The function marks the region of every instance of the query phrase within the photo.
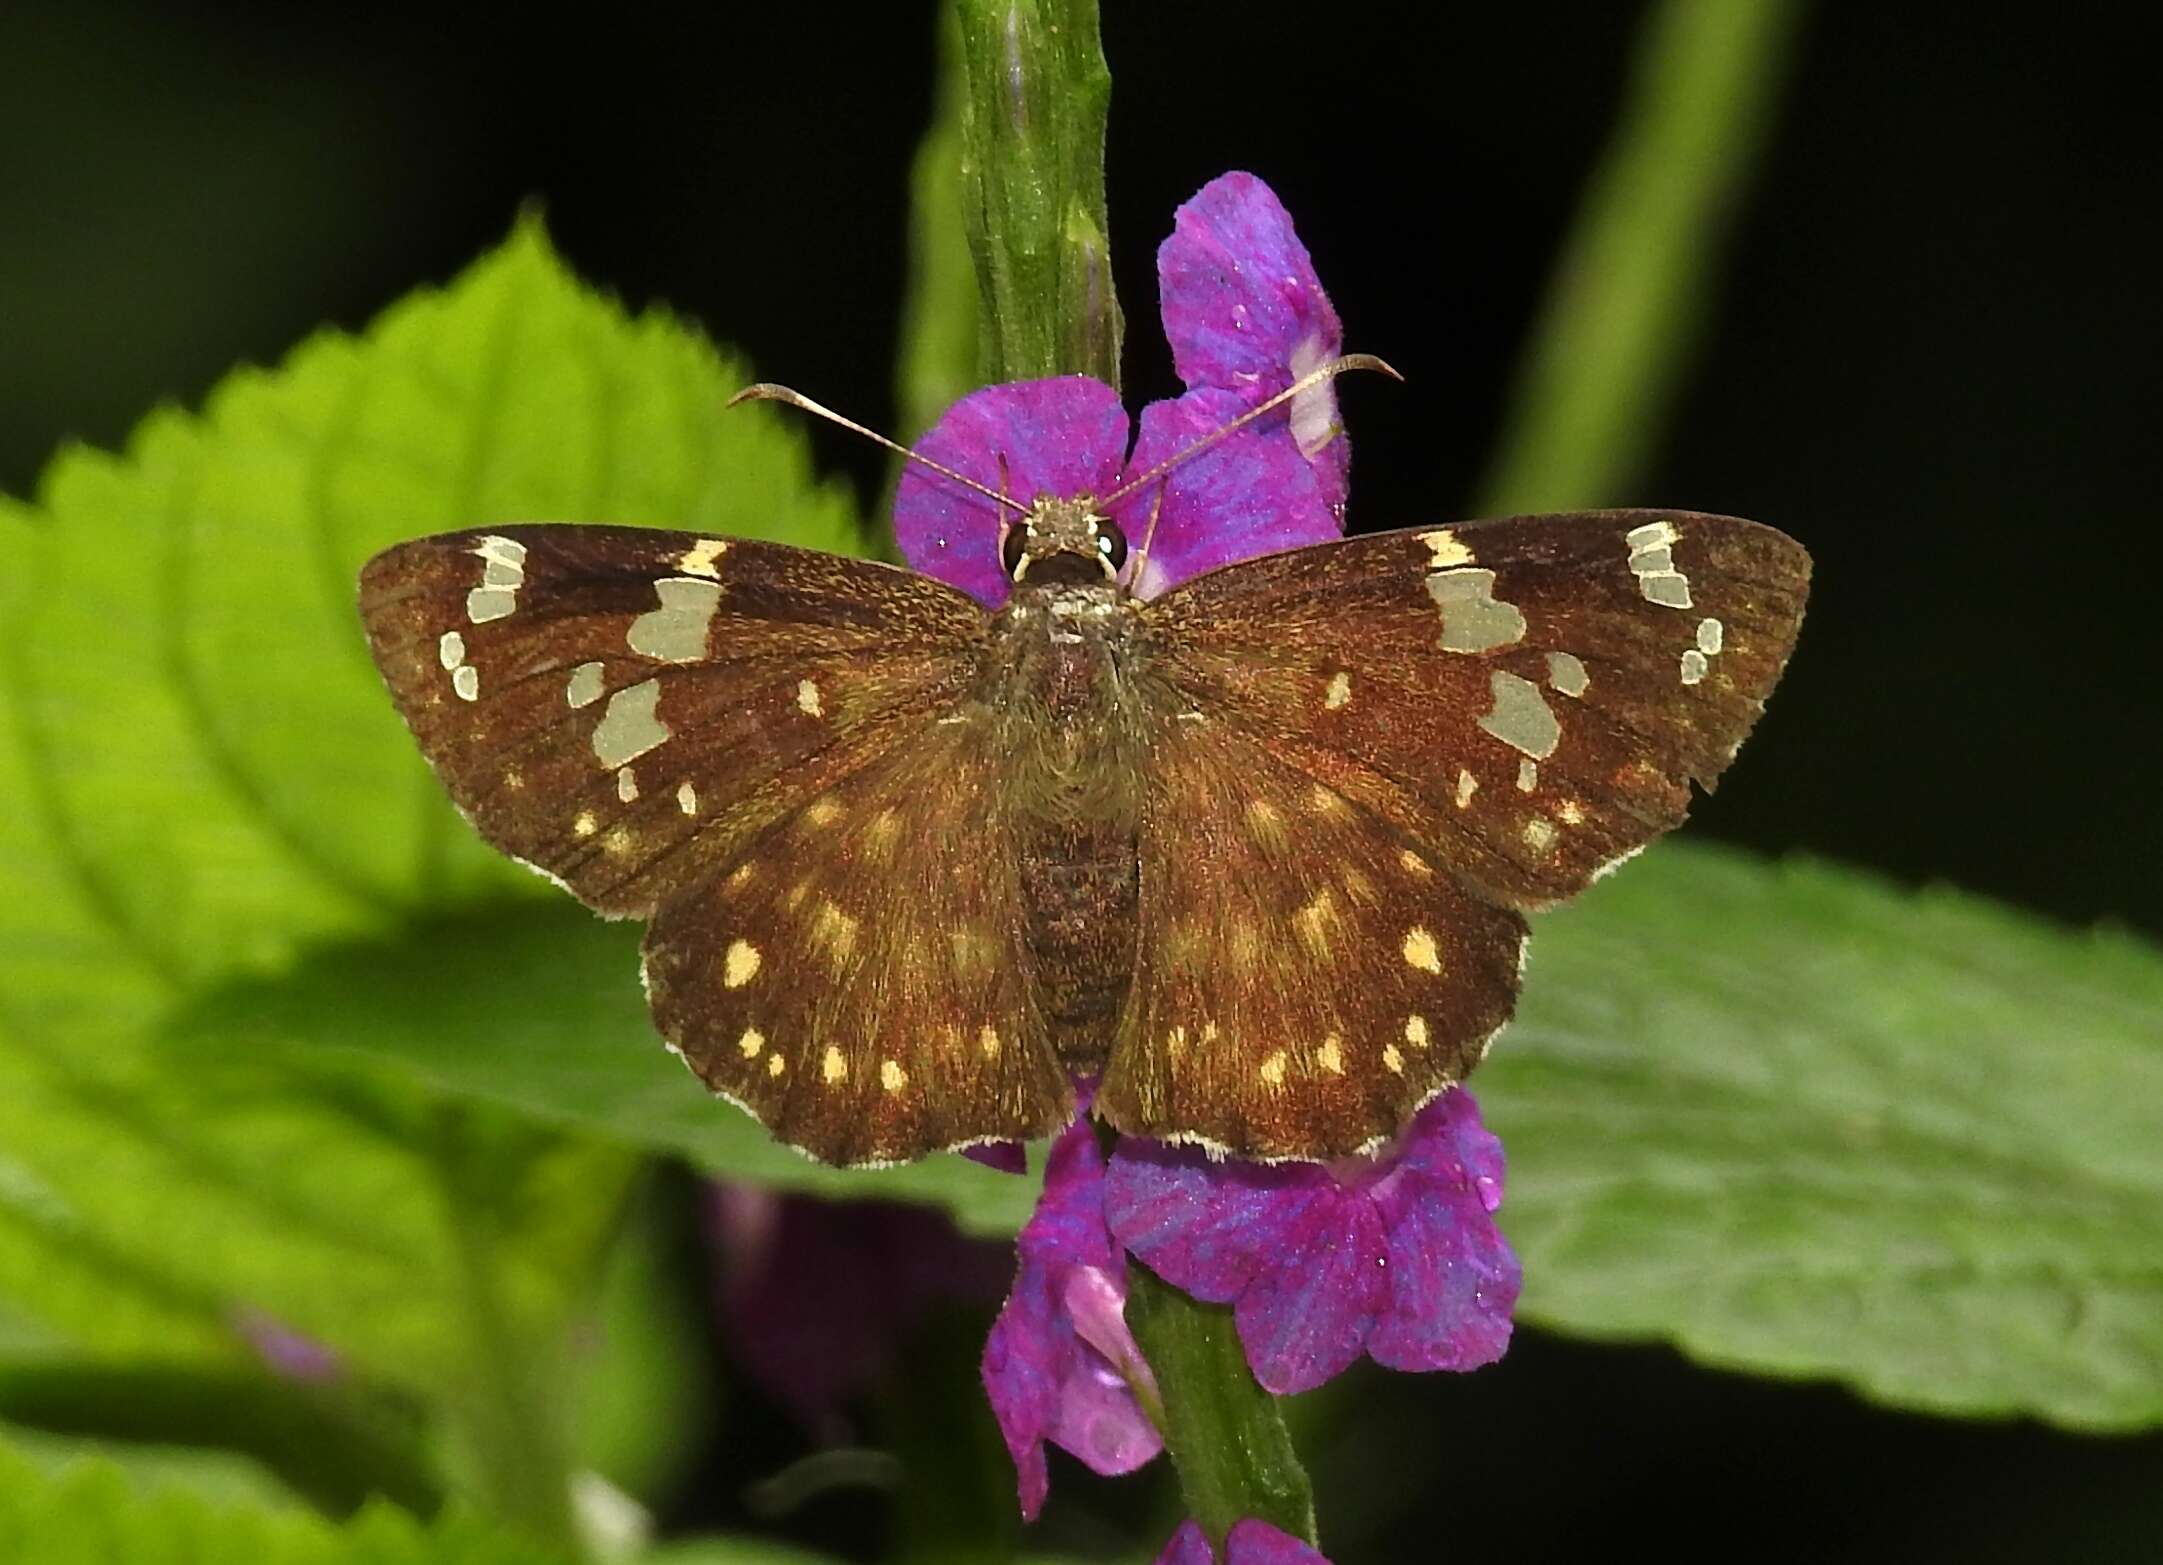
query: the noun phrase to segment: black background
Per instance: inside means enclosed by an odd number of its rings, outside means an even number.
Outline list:
[[[1709,299],[1701,348],[1649,476],[1613,501],[1739,512],[1783,526],[1816,554],[1817,588],[1801,651],[1763,727],[1694,829],[1771,851],[1804,850],[1988,892],[2067,920],[2163,929],[2158,834],[2156,424],[2163,405],[2163,309],[2157,305],[2158,136],[2137,10],[1840,4],[1811,14],[1798,34],[1781,113]],[[24,494],[58,442],[114,443],[158,399],[193,402],[236,361],[271,362],[320,323],[356,328],[414,284],[451,276],[537,197],[572,264],[634,305],[664,300],[748,351],[759,369],[877,424],[890,423],[909,158],[930,104],[931,5],[712,7],[697,21],[626,5],[509,23],[393,5],[351,11],[15,0],[0,17],[0,488]],[[1115,82],[1108,175],[1131,403],[1174,390],[1156,323],[1152,254],[1178,202],[1226,167],[1260,172],[1291,208],[1356,347],[1389,356],[1410,383],[1349,385],[1357,527],[1439,522],[1462,514],[1489,454],[1514,356],[1621,94],[1641,8],[1113,4],[1104,25]],[[1623,1544],[1769,1558],[2149,1558],[2163,1534],[2163,1443],[1938,1423],[1869,1409],[1834,1388],[1761,1385],[1686,1366],[1661,1349],[1592,1348],[1529,1337],[1502,1368],[1454,1386],[1369,1376],[1317,1462],[1326,1526],[1351,1558],[1579,1558]],[[728,1515],[730,1486],[775,1464],[770,1420],[735,1420],[684,1514]],[[875,494],[882,459],[819,429],[821,458]]]

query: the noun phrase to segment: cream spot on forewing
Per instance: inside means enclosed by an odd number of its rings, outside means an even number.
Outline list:
[[[742,1056],[746,1059],[756,1058],[763,1048],[765,1041],[764,1036],[755,1028],[746,1028],[740,1037],[737,1045]]]
[[[902,1066],[895,1060],[889,1059],[882,1062],[880,1073],[881,1084],[888,1093],[899,1093],[907,1084],[908,1078]]]
[[[1285,1079],[1287,1066],[1287,1055],[1283,1049],[1272,1051],[1262,1062],[1258,1071],[1259,1078],[1266,1084],[1273,1087],[1281,1085]]]
[[[658,747],[670,737],[670,729],[656,714],[661,688],[657,680],[650,679],[614,692],[591,736],[591,746],[600,765],[611,770],[620,767]]]
[[[724,986],[731,989],[741,987],[750,981],[760,968],[762,961],[760,950],[746,940],[739,938],[728,947],[724,957],[723,978]]]
[[[1466,769],[1460,768],[1457,779],[1453,801],[1460,810],[1466,808],[1478,789],[1478,780]]]
[[[1554,825],[1547,819],[1536,816],[1527,820],[1522,829],[1523,839],[1529,849],[1537,853],[1545,853],[1553,847],[1557,835]]]
[[[1672,522],[1662,520],[1633,529],[1625,535],[1629,553],[1628,567],[1637,578],[1641,595],[1648,601],[1661,606],[1686,609],[1692,605],[1686,577],[1672,564],[1672,548],[1681,535]]]
[[[574,668],[566,684],[566,701],[571,708],[584,708],[600,698],[604,689],[604,668],[600,662],[585,662]]]
[[[634,618],[625,637],[633,652],[664,662],[689,664],[705,657],[709,627],[718,607],[721,591],[717,581],[690,577],[661,577],[654,584],[659,606]]]
[[[1583,807],[1575,800],[1565,800],[1558,806],[1557,813],[1563,824],[1574,826],[1582,823],[1585,817]]]
[[[1581,660],[1568,652],[1548,652],[1547,657],[1550,684],[1558,693],[1575,698],[1583,696],[1589,687],[1589,675]]]
[[[634,845],[635,840],[632,833],[625,827],[618,825],[610,828],[602,837],[602,846],[605,852],[617,856],[628,854]]]
[[[685,575],[718,578],[717,560],[730,547],[725,540],[701,539],[676,560],[677,569]]]
[[[1699,650],[1709,657],[1721,653],[1724,642],[1724,626],[1720,620],[1708,617],[1700,620],[1696,630],[1696,643]]]
[[[816,717],[823,715],[818,687],[811,679],[804,679],[799,681],[796,694],[796,701],[799,709],[807,715]]]
[[[460,632],[454,630],[443,633],[439,639],[439,659],[446,672],[454,670],[463,663],[465,655],[464,638]]]
[[[1405,935],[1402,946],[1402,953],[1407,965],[1437,975],[1442,971],[1439,947],[1432,933],[1423,927],[1413,926]]]
[[[1325,888],[1293,915],[1294,928],[1300,939],[1315,956],[1322,956],[1328,952],[1330,932],[1339,919],[1332,892]]]
[[[980,1051],[986,1060],[996,1059],[1001,1051],[1001,1038],[995,1028],[987,1024],[981,1028],[978,1038]]]
[[[1340,1036],[1333,1034],[1326,1037],[1316,1054],[1317,1062],[1321,1069],[1331,1074],[1342,1075],[1345,1071]]]
[[[639,796],[639,792],[635,776],[631,768],[627,766],[618,770],[616,774],[617,793],[620,801],[627,804],[636,801]]]
[[[452,682],[455,693],[462,699],[469,702],[475,701],[479,693],[479,671],[472,665],[468,664],[460,666],[453,671]]]
[[[1427,569],[1437,571],[1474,563],[1474,556],[1471,550],[1461,542],[1453,530],[1445,528],[1417,535],[1418,541],[1428,547],[1432,555]]]
[[[1401,1075],[1404,1068],[1404,1061],[1401,1053],[1393,1044],[1385,1046],[1382,1052],[1382,1059],[1385,1066],[1391,1073]]]
[[[1538,765],[1528,757],[1520,760],[1516,783],[1517,788],[1523,792],[1529,793],[1535,791],[1538,785]]]
[[[837,958],[847,958],[853,950],[860,925],[859,920],[844,911],[833,900],[827,899],[821,902],[812,919],[812,937]]]
[[[1478,727],[1535,760],[1545,759],[1555,751],[1560,739],[1560,725],[1537,687],[1525,679],[1500,669],[1491,673],[1492,710],[1478,719]]]
[[[1709,669],[1709,662],[1701,652],[1693,647],[1682,652],[1680,660],[1680,681],[1685,685],[1694,685],[1702,681]]]
[[[573,821],[572,828],[575,835],[581,837],[590,837],[598,828],[598,823],[593,811],[580,811]]]
[[[771,1078],[779,1078],[785,1071],[785,1062],[783,1056],[777,1052],[768,1057],[767,1071]]]
[[[687,816],[695,815],[698,807],[696,790],[690,780],[685,780],[680,783],[676,793],[676,799],[680,812]]]
[[[517,593],[524,583],[524,564],[528,551],[524,545],[512,539],[491,535],[484,538],[470,551],[483,561],[482,583],[467,594],[467,612],[470,623],[479,624],[507,617],[515,611]]]
[[[822,795],[805,808],[804,815],[808,824],[818,827],[828,826],[843,813],[842,805],[830,796]]]
[[[1331,679],[1325,691],[1324,700],[1325,709],[1333,710],[1341,709],[1349,702],[1351,695],[1351,675],[1345,671],[1339,671]]]
[[[1429,1045],[1430,1038],[1427,1020],[1423,1015],[1412,1014],[1407,1017],[1404,1032],[1404,1036],[1408,1044],[1415,1048],[1426,1049]]]
[[[1408,872],[1423,876],[1431,874],[1431,867],[1421,855],[1410,849],[1400,851],[1399,860],[1401,865]]]
[[[821,1068],[822,1079],[829,1084],[839,1083],[847,1077],[848,1071],[847,1061],[837,1047],[829,1045],[824,1052]]]
[[[1426,579],[1427,591],[1439,609],[1443,627],[1440,642],[1443,650],[1464,653],[1482,653],[1520,641],[1528,629],[1523,615],[1514,605],[1493,598],[1495,572],[1485,569],[1469,568],[1430,573]]]

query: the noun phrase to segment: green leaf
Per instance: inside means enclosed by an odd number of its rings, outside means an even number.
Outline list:
[[[979,385],[979,296],[966,225],[962,149],[965,82],[961,66],[958,18],[953,10],[940,9],[940,67],[934,118],[919,146],[911,174],[910,276],[902,326],[896,390],[901,428],[894,433],[905,444],[914,443],[948,406]]]
[[[762,1540],[716,1536],[675,1541],[662,1545],[639,1557],[639,1565],[836,1565],[832,1557]]]
[[[48,1565],[291,1565],[570,1565],[569,1558],[526,1543],[468,1516],[425,1525],[389,1508],[373,1509],[342,1526],[307,1512],[231,1496],[210,1496],[185,1483],[141,1483],[142,1474],[102,1460],[79,1460],[51,1473],[0,1444],[0,1559]]]
[[[1667,1338],[1705,1361],[1774,1374],[1837,1377],[1882,1401],[1945,1413],[2036,1416],[2079,1428],[2129,1429],[2163,1422],[2163,1083],[2163,953],[2124,933],[2069,934],[1976,898],[1943,891],[1907,894],[1859,873],[1801,861],[1775,867],[1732,853],[1670,844],[1538,925],[1524,1005],[1477,1080],[1483,1108],[1509,1148],[1512,1182],[1503,1225],[1526,1262],[1525,1318],[1587,1336]]]
[[[638,986],[637,929],[598,921],[565,899],[538,906],[508,905],[429,922],[398,941],[348,943],[314,953],[276,980],[243,981],[222,988],[173,1018],[169,1042],[175,1058],[209,1060],[224,1050],[392,1063],[416,1080],[658,1152],[683,1155],[712,1173],[844,1198],[917,1199],[943,1204],[970,1230],[1009,1236],[1027,1218],[1035,1183],[995,1172],[963,1158],[942,1156],[897,1169],[849,1172],[816,1165],[777,1143],[747,1115],[709,1096],[656,1039]]]

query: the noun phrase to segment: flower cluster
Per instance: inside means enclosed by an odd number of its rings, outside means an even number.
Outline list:
[[[1503,1155],[1468,1094],[1453,1090],[1430,1103],[1377,1155],[1321,1164],[1252,1165],[1129,1138],[1106,1156],[1085,1113],[1052,1146],[1041,1204],[1019,1238],[1019,1275],[983,1353],[983,1382],[1017,1467],[1021,1510],[1033,1518],[1049,1487],[1043,1443],[1058,1444],[1103,1474],[1129,1472],[1159,1450],[1152,1374],[1124,1321],[1128,1256],[1201,1300],[1229,1304],[1256,1378],[1280,1395],[1313,1388],[1365,1356],[1403,1370],[1469,1369],[1496,1359],[1507,1344],[1520,1270],[1491,1218],[1502,1197]],[[1164,325],[1186,393],[1145,408],[1131,453],[1128,418],[1113,388],[1081,375],[990,387],[960,401],[916,447],[922,455],[1023,503],[1038,494],[1102,496],[1265,401],[1341,353],[1341,327],[1282,206],[1258,178],[1229,173],[1188,201],[1157,257]],[[1326,380],[1173,469],[1164,482],[1113,506],[1112,518],[1138,540],[1162,503],[1138,593],[1150,597],[1214,565],[1340,536],[1350,456]],[[996,605],[1009,587],[999,559],[1000,521],[980,494],[912,466],[897,491],[895,531],[909,563]],[[1232,1528],[1226,1565],[1285,1565],[1322,1558],[1297,1540],[1254,1520]],[[1169,1543],[1161,1561],[1198,1565],[1212,1558],[1206,1537],[1191,1522]]]

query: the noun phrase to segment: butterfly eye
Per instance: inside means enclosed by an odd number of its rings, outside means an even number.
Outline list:
[[[1021,566],[1030,526],[1025,519],[1010,524],[1002,537],[1000,548],[1001,566],[1010,579],[1016,577]]]
[[[1099,553],[1114,573],[1121,568],[1127,559],[1128,547],[1123,531],[1113,522],[1108,519],[1099,519],[1096,523],[1096,542]]]

